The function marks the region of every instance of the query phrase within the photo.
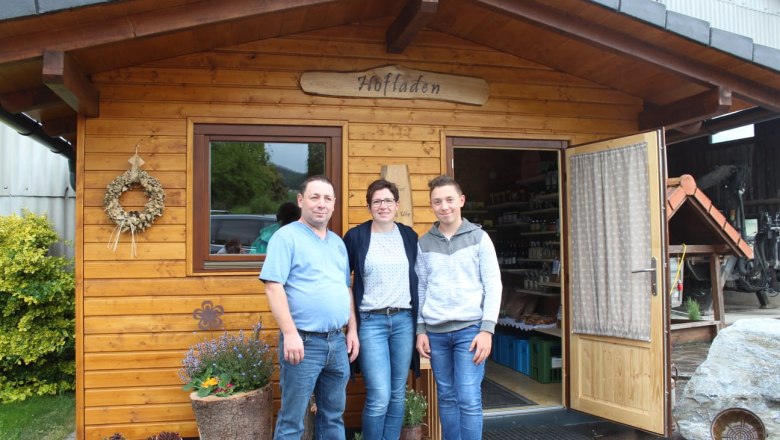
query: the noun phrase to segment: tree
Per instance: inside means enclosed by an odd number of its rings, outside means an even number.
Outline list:
[[[275,213],[279,204],[285,199],[286,191],[281,175],[273,165],[269,163],[269,158],[263,142],[212,142],[211,147],[211,177],[210,181],[211,197],[211,209],[226,210],[235,213]]]
[[[314,175],[325,174],[325,145],[321,143],[308,143],[307,178]]]

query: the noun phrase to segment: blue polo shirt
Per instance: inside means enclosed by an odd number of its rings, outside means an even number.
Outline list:
[[[299,221],[295,221],[281,228],[271,237],[266,253],[266,258],[259,276],[260,280],[278,282],[284,286],[291,314],[297,328],[301,330],[313,332],[326,332],[338,329],[346,325],[350,314],[350,274],[346,248],[341,238],[329,230],[323,240],[307,226]]]

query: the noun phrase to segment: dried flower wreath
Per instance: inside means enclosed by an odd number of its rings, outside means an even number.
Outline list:
[[[116,177],[112,182],[107,185],[106,192],[104,196],[104,209],[109,217],[116,225],[108,244],[110,248],[112,244],[115,252],[121,232],[131,231],[133,245],[132,252],[135,257],[135,242],[134,235],[136,231],[142,231],[151,226],[155,219],[163,215],[165,193],[163,187],[157,179],[151,176],[145,171],[139,168],[144,162],[138,155],[136,150],[136,154],[128,161],[133,165],[131,169]],[[125,211],[119,201],[122,194],[127,191],[132,189],[135,184],[141,185],[148,199],[143,212],[133,211]]]

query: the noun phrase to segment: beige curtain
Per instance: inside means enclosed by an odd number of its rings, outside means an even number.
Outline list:
[[[621,148],[572,156],[570,173],[571,193],[571,266],[573,321],[573,331],[579,333],[649,341],[650,337],[650,285],[652,273],[633,273],[631,271],[650,267],[651,256],[646,142]]]

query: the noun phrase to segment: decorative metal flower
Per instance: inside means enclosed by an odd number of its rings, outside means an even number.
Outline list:
[[[222,327],[222,321],[220,316],[224,314],[224,308],[220,305],[214,306],[211,300],[202,301],[201,308],[193,310],[193,316],[195,319],[199,319],[198,327],[203,330],[215,330]]]

